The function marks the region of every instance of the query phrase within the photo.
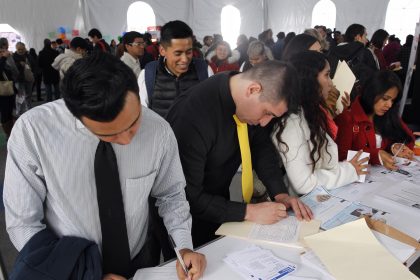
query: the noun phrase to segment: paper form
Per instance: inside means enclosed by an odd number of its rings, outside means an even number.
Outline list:
[[[352,280],[356,279],[360,280],[369,279],[393,280],[397,279],[412,280],[419,279],[413,274],[381,245],[375,237],[363,218],[352,222],[348,223],[330,230],[306,237],[305,240],[308,245],[316,254],[335,278],[342,280]]]
[[[145,279],[152,280],[159,280],[163,279],[168,280],[178,280],[178,279],[175,266],[175,262],[173,262],[169,264],[164,266],[156,267],[145,268],[137,270],[136,274],[133,278],[133,280],[141,280]],[[204,279],[206,278],[201,278]]]
[[[336,72],[332,81],[334,85],[340,93],[340,95],[336,103],[337,111],[342,112],[343,110],[343,106],[341,102],[341,100],[344,94],[344,92],[346,92],[350,95],[351,91],[356,80],[356,78],[352,71],[349,67],[345,61],[339,61]]]
[[[323,274],[324,278],[327,280],[335,280],[335,278],[330,274],[325,266],[319,258],[313,251],[308,248],[305,253],[301,255],[301,258],[302,264],[307,265],[314,269],[315,269]]]
[[[263,249],[254,245],[239,251],[235,252],[228,255],[224,258],[224,262],[230,266],[233,270],[239,274],[245,279],[273,280],[280,279],[295,271],[296,269],[296,265],[273,255],[271,251]]]
[[[347,161],[349,161],[359,152],[357,151],[349,150],[347,156]],[[370,153],[362,152],[363,153],[359,156],[359,160],[370,157]],[[364,183],[366,179],[366,175],[359,175],[359,179],[358,182]],[[365,171],[366,171],[366,169],[362,170]]]
[[[393,186],[378,194],[377,195],[378,197],[386,199],[404,206],[408,207],[412,209],[416,209],[420,211],[420,187],[412,183],[407,181],[403,181]]]
[[[300,224],[297,219],[293,216],[289,216],[288,218],[280,220],[281,221],[271,225],[263,225],[255,224],[252,228],[249,234],[249,238],[253,239],[270,241],[277,242],[297,242],[299,236]]]
[[[390,213],[375,209],[365,205],[347,200],[333,195],[320,186],[318,186],[309,193],[301,197],[301,201],[311,208],[315,218],[316,219],[321,221],[321,229],[327,230],[358,219],[362,216],[368,216],[375,220],[380,220],[385,223],[391,217]]]

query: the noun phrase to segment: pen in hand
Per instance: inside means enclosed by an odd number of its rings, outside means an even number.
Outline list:
[[[405,140],[400,146],[396,153],[394,154],[393,159],[395,162],[395,159],[399,153],[403,150],[405,144]]]
[[[186,276],[188,276],[188,269],[184,262],[179,250],[174,241],[171,235],[169,235],[169,239],[172,246],[176,254],[178,260]]]

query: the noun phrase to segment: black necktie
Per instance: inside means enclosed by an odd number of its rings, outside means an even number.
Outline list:
[[[103,273],[112,273],[124,276],[128,274],[130,269],[130,252],[126,224],[123,200],[120,183],[117,162],[115,154],[111,144],[107,142],[100,141],[96,150],[94,166],[100,222],[101,223],[102,239]]]

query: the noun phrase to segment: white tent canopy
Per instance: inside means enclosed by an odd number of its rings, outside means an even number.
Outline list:
[[[116,38],[127,30],[127,12],[129,7],[136,0],[38,0],[34,1],[20,0],[0,0],[1,4],[0,13],[0,23],[7,23],[18,31],[27,45],[39,49],[41,48],[43,39],[53,36],[59,27],[66,27],[68,32],[74,29],[79,31],[80,36],[85,37],[91,28],[96,27],[101,31],[106,39]],[[227,5],[231,5],[237,8],[240,12],[241,19],[240,32],[248,36],[256,36],[265,29],[271,28],[275,34],[280,31],[288,32],[292,31],[299,33],[312,26],[312,16],[313,8],[320,0],[215,0],[211,1],[197,0],[142,0],[153,8],[156,18],[156,25],[162,25],[168,21],[178,19],[185,21],[192,27],[197,38],[201,40],[204,36],[216,33],[221,33],[221,10]],[[336,26],[326,26],[332,29],[335,27],[342,32],[352,23],[359,23],[367,27],[368,34],[372,34],[377,28],[384,28],[389,0],[330,0],[336,5]],[[413,24],[413,33],[416,24]],[[405,38],[401,38],[403,42]]]

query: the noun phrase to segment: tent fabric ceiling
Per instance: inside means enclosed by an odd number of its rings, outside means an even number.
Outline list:
[[[198,39],[202,39],[206,35],[221,32],[220,17],[222,8],[226,5],[232,5],[240,10],[242,19],[241,32],[249,36],[256,36],[265,29],[271,28],[275,34],[280,31],[301,33],[305,28],[311,27],[312,9],[319,0],[215,0],[211,1],[199,0],[142,0],[151,6],[155,12],[157,25],[161,25],[170,20],[179,19],[188,23],[193,29]],[[126,17],[128,8],[136,0],[121,0],[117,1],[109,0],[38,0],[34,1],[16,0],[1,0],[0,23],[7,23],[20,32],[28,46],[41,49],[43,38],[47,38],[49,33],[55,31],[62,26],[80,30],[80,36],[85,36],[90,29],[94,27],[99,29],[106,35],[116,38],[126,31],[127,23]],[[337,10],[336,28],[344,32],[350,24],[357,22],[367,27],[368,34],[372,34],[376,29],[384,27],[386,11],[389,0],[331,0],[335,3]]]

